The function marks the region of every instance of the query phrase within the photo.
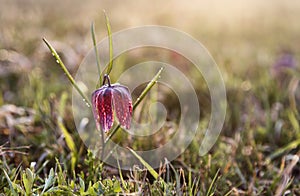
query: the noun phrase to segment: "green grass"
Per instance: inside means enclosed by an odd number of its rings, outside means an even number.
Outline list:
[[[297,22],[300,15],[298,2],[284,4],[276,1],[272,7],[261,3],[249,3],[247,9],[239,3],[235,6],[222,10],[207,3],[202,6],[193,1],[194,5],[175,2],[174,10],[155,12],[156,6],[147,6],[149,15],[145,15],[145,4],[131,1],[125,7],[129,10],[126,14],[122,12],[121,3],[112,4],[105,0],[103,5],[93,1],[90,5],[72,6],[69,2],[61,3],[58,10],[52,9],[49,3],[28,3],[23,8],[15,6],[17,2],[12,1],[0,7],[0,25],[4,27],[0,31],[0,53],[14,51],[30,60],[32,67],[0,76],[0,193],[7,195],[103,195],[129,194],[160,195],[279,195],[300,195],[300,165],[298,159],[300,155],[300,107],[299,82],[300,42],[300,26]],[[100,39],[106,35],[105,20],[101,12],[104,7],[110,17],[112,32],[134,25],[149,23],[174,26],[191,34],[202,42],[212,54],[220,68],[225,80],[228,104],[226,119],[222,132],[217,142],[207,155],[199,157],[198,152],[203,136],[198,134],[183,154],[173,161],[164,160],[160,168],[153,170],[133,151],[144,167],[133,166],[131,171],[125,171],[105,165],[84,145],[76,130],[72,116],[71,103],[71,85],[40,38],[45,37],[52,43],[56,40],[71,46],[80,60],[75,63],[67,56],[69,49],[65,46],[56,49],[72,75],[76,72],[76,65],[86,53],[85,46],[93,47],[90,32],[91,21],[95,20],[94,38]],[[269,72],[280,51],[286,47],[293,51],[299,67],[286,74],[284,79],[275,77]],[[168,52],[146,49],[139,52],[132,51],[116,59],[113,63],[125,68],[142,60],[168,58]],[[133,143],[121,132],[116,132],[114,139],[124,145],[148,149],[151,145],[167,141],[171,136],[165,134],[150,141],[139,140]],[[209,119],[209,94],[204,83],[197,82],[197,92],[200,98],[203,117],[200,126],[205,128]],[[0,56],[0,72],[9,60],[4,56]],[[175,102],[171,94],[166,104],[170,109]],[[145,105],[151,98],[151,91],[140,104]],[[18,13],[25,10],[26,14],[21,18]],[[134,92],[134,97],[138,97],[141,92]],[[186,70],[187,74],[193,75],[192,70]],[[8,103],[17,106],[8,108]],[[111,72],[113,79],[115,66]],[[138,8],[129,8],[135,4]],[[185,15],[180,11],[184,7]],[[46,8],[45,12],[37,11]],[[141,113],[142,118],[148,115]],[[213,18],[210,13],[215,13]]]

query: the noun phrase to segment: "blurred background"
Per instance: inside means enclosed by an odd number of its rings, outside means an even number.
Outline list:
[[[113,32],[142,25],[163,25],[176,28],[189,34],[201,42],[211,54],[219,67],[224,78],[227,92],[228,106],[225,124],[220,138],[208,157],[198,157],[197,152],[202,137],[197,138],[179,159],[187,162],[194,168],[207,168],[208,163],[213,165],[211,172],[221,168],[221,172],[226,176],[223,185],[228,190],[235,187],[250,191],[253,174],[257,177],[254,182],[262,186],[261,190],[268,190],[264,180],[280,179],[277,173],[283,169],[286,155],[299,155],[300,134],[299,129],[300,89],[299,85],[300,35],[300,1],[292,0],[240,1],[236,0],[210,1],[195,0],[183,1],[176,0],[164,1],[129,0],[125,1],[93,0],[89,1],[69,0],[62,1],[0,0],[0,143],[2,150],[0,155],[5,155],[13,166],[21,163],[25,166],[29,166],[31,162],[37,162],[37,168],[47,159],[54,165],[53,157],[58,156],[62,159],[70,160],[68,147],[55,119],[62,117],[66,127],[78,145],[77,170],[80,166],[86,150],[76,132],[72,118],[71,103],[71,85],[42,41],[43,37],[47,38],[61,56],[70,72],[74,74],[85,55],[93,47],[90,29],[91,23],[95,21],[96,35],[99,42],[107,35],[102,9],[105,10],[110,19]],[[298,162],[288,174],[294,177],[292,191],[299,191],[300,167]],[[209,103],[209,94],[199,83],[198,94]],[[21,146],[24,148],[14,151],[15,146]],[[265,165],[265,160],[269,160],[271,165]]]
[[[162,3],[156,0],[149,4],[145,1],[129,1],[125,3],[119,0],[112,3],[108,1],[93,1],[86,3],[79,1],[66,1],[62,2],[54,1],[2,1],[0,8],[0,18],[1,28],[0,37],[1,57],[1,68],[0,73],[2,77],[15,73],[23,76],[35,69],[41,69],[47,75],[51,75],[49,69],[52,62],[45,58],[49,53],[41,39],[44,37],[53,42],[54,46],[62,53],[65,63],[69,69],[75,71],[82,58],[92,46],[90,31],[91,22],[95,22],[97,37],[99,41],[107,35],[102,10],[106,10],[110,18],[113,32],[132,27],[149,24],[170,26],[186,32],[201,42],[206,47],[222,70],[226,81],[228,80],[227,73],[233,74],[238,73],[245,81],[250,76],[248,72],[257,72],[261,69],[272,66],[280,53],[287,50],[293,53],[296,59],[299,49],[299,36],[300,26],[297,22],[300,8],[300,3],[296,1],[244,1],[226,0],[221,3],[215,0],[209,2],[193,0],[188,2],[174,1],[169,1]],[[17,89],[13,81],[1,81],[2,99],[8,102],[18,101],[19,96],[13,96]],[[33,87],[27,84],[27,88]]]

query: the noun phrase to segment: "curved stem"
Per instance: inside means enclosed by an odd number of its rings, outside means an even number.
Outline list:
[[[111,87],[110,78],[108,74],[105,74],[104,77],[102,86],[103,85],[104,85],[107,79],[108,86]]]

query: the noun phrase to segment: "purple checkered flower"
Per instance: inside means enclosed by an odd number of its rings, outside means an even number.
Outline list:
[[[105,74],[103,81],[103,86],[96,90],[92,94],[92,102],[93,112],[96,124],[98,130],[101,128],[105,133],[109,131],[113,125],[114,119],[114,109],[118,120],[121,126],[127,129],[130,129],[131,120],[132,116],[132,99],[129,91],[127,87],[119,84],[111,84],[109,76]],[[107,84],[104,83],[107,79]]]

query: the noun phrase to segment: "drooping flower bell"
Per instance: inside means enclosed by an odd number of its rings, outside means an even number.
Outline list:
[[[130,129],[131,120],[132,116],[132,99],[129,91],[127,87],[119,84],[118,83],[114,84],[110,84],[110,79],[108,75],[104,75],[103,86],[96,90],[92,94],[92,101],[93,113],[96,124],[98,130],[101,128],[105,133],[109,131],[113,125],[114,119],[114,111],[121,126],[127,129]],[[107,85],[105,83],[107,79]]]

